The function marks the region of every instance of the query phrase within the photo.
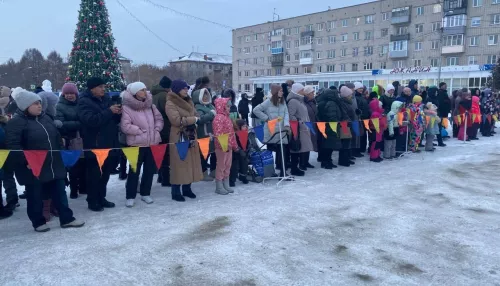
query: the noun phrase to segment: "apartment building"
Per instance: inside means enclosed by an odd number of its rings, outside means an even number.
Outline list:
[[[418,79],[423,86],[438,85],[438,80],[447,82],[450,90],[463,87],[480,87],[484,85],[492,67],[500,55],[499,37],[500,33],[500,0],[380,0],[374,2],[280,20],[233,30],[233,57],[234,61],[233,88],[243,92],[254,92],[256,87],[263,87],[267,92],[271,83],[281,83],[289,79],[321,88],[353,81],[362,81],[368,88],[378,84],[385,85],[397,80],[404,84],[413,79]]]

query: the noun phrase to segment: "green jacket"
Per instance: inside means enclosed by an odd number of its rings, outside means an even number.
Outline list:
[[[209,134],[213,134],[212,123],[215,117],[215,107],[211,103],[211,96],[209,96],[209,102],[206,104],[202,102],[201,90],[195,90],[191,96],[197,112],[200,119],[198,123],[197,132],[198,138],[204,138],[209,137]]]
[[[164,122],[164,127],[160,133],[162,141],[162,143],[176,143],[174,142],[169,142],[169,138],[170,134],[171,124],[165,111],[167,93],[165,89],[158,85],[154,85],[151,91],[153,98],[153,103],[161,114],[163,118]]]

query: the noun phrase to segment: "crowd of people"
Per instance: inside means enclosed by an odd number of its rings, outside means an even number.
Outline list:
[[[59,97],[54,93],[48,81],[34,92],[18,88],[0,87],[0,149],[17,151],[22,150],[48,150],[47,155],[37,175],[23,152],[11,152],[0,172],[0,178],[6,192],[6,205],[0,203],[0,218],[8,218],[19,205],[19,198],[26,199],[28,216],[36,232],[45,232],[50,230],[47,224],[54,216],[58,217],[62,228],[82,227],[85,223],[75,219],[69,206],[66,186],[70,189],[69,197],[74,200],[85,193],[89,210],[97,212],[116,206],[106,199],[108,181],[113,174],[126,181],[125,206],[131,208],[135,206],[137,193],[145,204],[152,204],[154,200],[151,195],[154,175],[158,174],[157,184],[171,188],[172,200],[180,202],[196,198],[192,184],[201,181],[215,181],[215,193],[221,195],[232,194],[237,181],[248,185],[249,159],[246,137],[237,135],[263,125],[265,149],[275,152],[275,169],[279,171],[275,177],[304,176],[308,169],[316,168],[310,160],[310,152],[317,152],[321,168],[329,170],[338,166],[349,167],[366,154],[371,162],[396,159],[406,152],[434,151],[437,146],[445,147],[446,127],[451,112],[454,136],[460,140],[478,140],[478,130],[484,137],[493,136],[495,122],[500,104],[498,96],[489,89],[455,90],[450,97],[445,83],[421,89],[414,80],[406,88],[395,82],[385,87],[378,85],[370,90],[359,82],[348,83],[316,91],[314,87],[288,81],[282,85],[272,84],[268,97],[259,87],[251,100],[243,93],[237,107],[235,90],[225,88],[218,97],[212,94],[208,77],[199,78],[191,88],[184,80],[171,80],[165,76],[149,91],[143,82],[130,83],[119,97],[106,95],[106,86],[103,80],[97,77],[88,79],[86,91],[79,91],[74,83],[65,83]],[[147,147],[159,144],[169,144],[158,170],[151,148],[139,148],[137,166],[127,168],[127,161],[120,147]],[[56,154],[61,150],[85,150],[73,167],[66,168],[62,158]],[[201,151],[198,139],[210,140],[208,157]],[[178,142],[189,142],[189,147],[185,155],[181,157],[177,146]],[[101,165],[95,150],[109,152],[106,160]],[[216,138],[227,135],[227,146],[223,146]],[[24,194],[18,196],[16,180],[18,184],[25,187]],[[334,164],[332,154],[338,151],[338,163]],[[315,123],[325,123],[324,129],[316,128]],[[277,122],[277,128],[269,128],[270,122]]]

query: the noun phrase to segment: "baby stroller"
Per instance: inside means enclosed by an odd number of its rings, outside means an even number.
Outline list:
[[[249,169],[247,177],[249,181],[259,183],[263,182],[264,178],[275,176],[274,162],[274,158],[272,152],[268,150],[264,150],[259,146],[254,132],[250,130],[248,137],[248,144],[247,148],[250,159],[250,164]]]

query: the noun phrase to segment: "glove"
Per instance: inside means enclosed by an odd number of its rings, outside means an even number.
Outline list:
[[[217,113],[215,110],[210,110],[213,115],[215,116]]]
[[[61,128],[63,125],[62,121],[58,120],[54,120],[54,123],[57,128]]]

